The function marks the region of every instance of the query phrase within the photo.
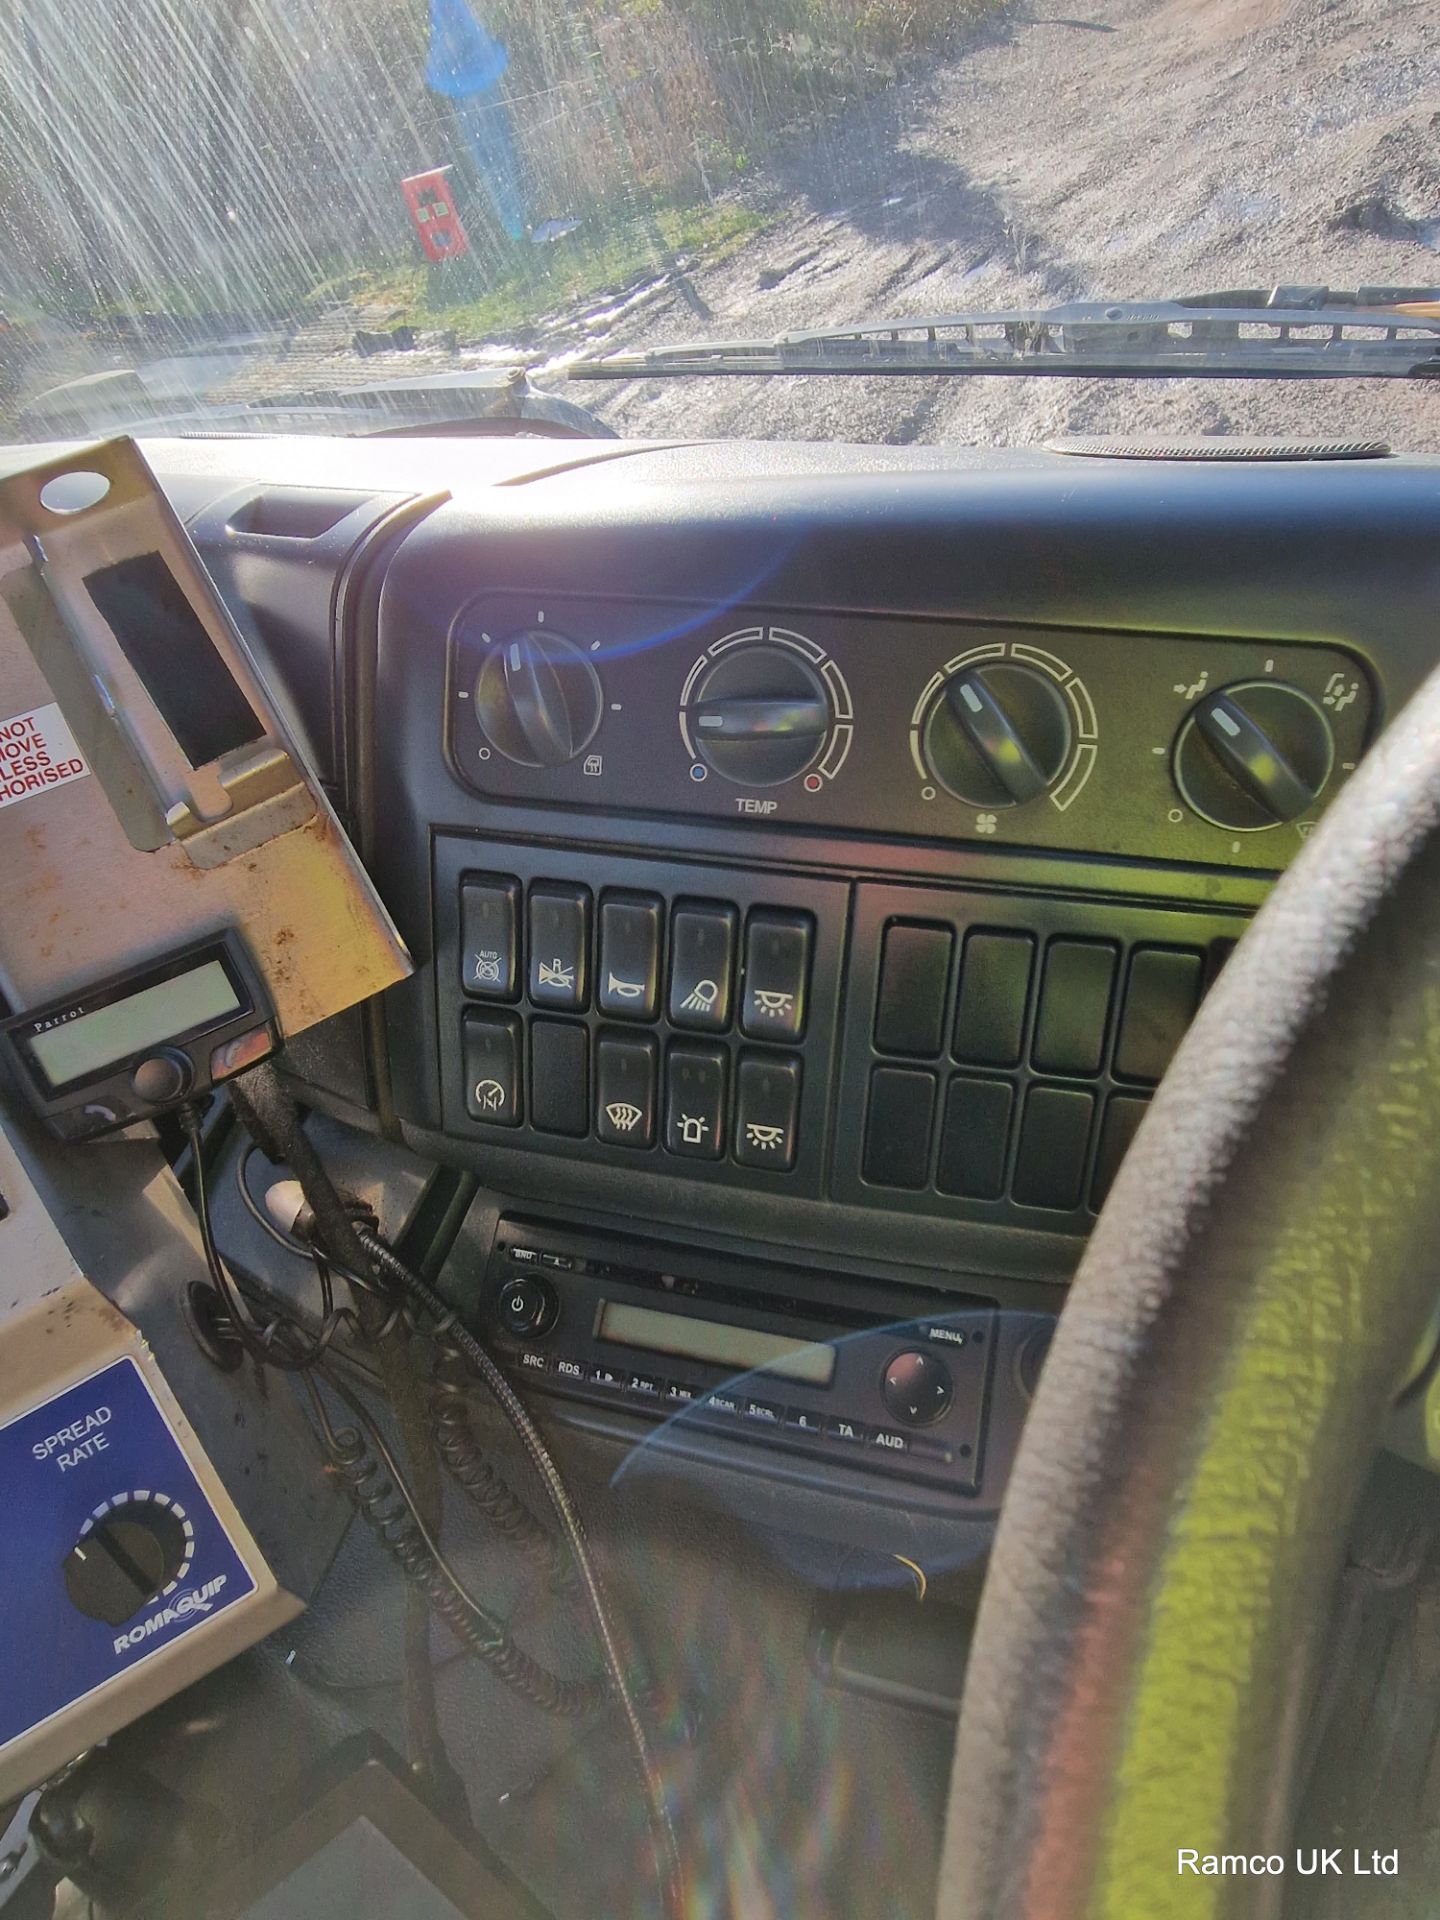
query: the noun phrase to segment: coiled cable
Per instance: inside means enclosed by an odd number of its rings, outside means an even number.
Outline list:
[[[516,1645],[502,1621],[473,1597],[426,1526],[385,1436],[360,1403],[335,1378],[325,1374],[326,1383],[345,1403],[356,1423],[335,1429],[312,1377],[305,1376],[326,1451],[353,1505],[392,1559],[466,1648],[477,1656],[500,1680],[529,1703],[559,1717],[580,1717],[604,1700],[607,1690],[603,1679],[568,1680],[554,1674]]]
[[[354,1233],[379,1274],[390,1280],[435,1322],[434,1333],[458,1346],[517,1433],[540,1480],[571,1553],[616,1696],[625,1719],[650,1814],[657,1873],[667,1914],[678,1920],[685,1908],[683,1869],[664,1789],[610,1620],[608,1603],[581,1521],[562,1478],[527,1408],[495,1361],[434,1290],[407,1266],[365,1222],[354,1222]]]
[[[522,1442],[572,1557],[615,1697],[621,1708],[646,1802],[658,1885],[667,1920],[683,1920],[686,1904],[682,1862],[664,1790],[610,1617],[609,1605],[580,1519],[558,1469],[526,1407],[493,1359],[429,1284],[400,1259],[371,1226],[350,1214],[302,1127],[294,1101],[269,1062],[255,1066],[231,1085],[230,1096],[243,1121],[271,1159],[289,1165],[315,1218],[317,1240],[341,1269],[387,1281],[432,1321],[435,1336],[455,1344],[470,1363]]]
[[[341,1330],[363,1341],[385,1341],[398,1327],[403,1314],[393,1302],[369,1329],[354,1309],[336,1304],[331,1263],[318,1247],[312,1253],[320,1294],[320,1318],[317,1330],[311,1334],[288,1312],[274,1309],[265,1320],[256,1321],[221,1259],[214,1236],[200,1109],[188,1102],[178,1113],[190,1147],[194,1169],[194,1204],[207,1271],[224,1307],[224,1329],[261,1363],[285,1372],[301,1373],[318,1365]],[[375,1283],[349,1273],[343,1277],[373,1293]]]
[[[554,1584],[563,1585],[573,1576],[562,1547],[486,1459],[473,1430],[469,1403],[473,1372],[457,1346],[442,1346],[434,1371],[430,1406],[432,1427],[440,1459],[454,1481],[484,1519]]]

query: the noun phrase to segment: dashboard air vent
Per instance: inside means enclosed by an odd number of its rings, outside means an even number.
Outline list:
[[[329,532],[343,520],[367,504],[372,496],[347,490],[281,486],[261,491],[229,513],[228,530],[271,538],[316,539]]]

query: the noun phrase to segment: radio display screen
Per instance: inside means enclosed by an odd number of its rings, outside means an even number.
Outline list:
[[[154,1045],[203,1028],[239,1011],[242,1004],[224,966],[216,959],[28,1037],[25,1045],[52,1089],[58,1089]]]
[[[837,1354],[832,1346],[804,1342],[782,1335],[617,1301],[602,1301],[596,1333],[601,1340],[743,1371],[758,1370],[797,1382],[824,1387],[833,1380]]]

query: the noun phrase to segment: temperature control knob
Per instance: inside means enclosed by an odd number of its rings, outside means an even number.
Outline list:
[[[737,783],[752,786],[778,785],[806,771],[823,751],[835,716],[823,681],[808,661],[790,648],[759,642],[730,649],[709,666],[689,699],[688,720],[696,753],[716,772]]]
[[[1286,684],[1265,680],[1234,684],[1207,695],[1188,714],[1176,739],[1173,777],[1184,801],[1206,820],[1230,831],[1258,830],[1296,819],[1311,808],[1329,778],[1334,756],[1334,738],[1323,712],[1306,694]]]
[[[934,779],[958,799],[981,808],[1005,808],[1020,805],[1045,793],[1062,774],[1072,747],[1072,723],[1064,695],[1058,684],[1028,666],[997,660],[963,668],[944,682],[924,721],[919,748]]]
[[[168,1500],[149,1494],[123,1496],[90,1518],[62,1564],[68,1599],[83,1615],[117,1627],[179,1577],[188,1562],[190,1537],[183,1511]]]
[[[558,634],[537,630],[522,632],[490,650],[477,677],[474,690],[475,717],[491,746],[508,760],[526,767],[560,767],[581,754],[599,726],[603,705],[601,682],[589,660],[574,643]]]

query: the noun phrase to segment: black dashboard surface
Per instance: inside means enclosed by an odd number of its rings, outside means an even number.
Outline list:
[[[1070,1272],[1114,1161],[1194,1003],[1349,767],[1433,664],[1440,631],[1440,462],[1424,459],[1236,465],[830,446],[259,441],[154,443],[148,450],[333,788],[419,964],[354,1058],[357,1031],[296,1056],[323,1100],[468,1168],[517,1204],[557,1198],[579,1213],[869,1263],[926,1266],[1019,1289]],[[1175,738],[1209,697],[1270,680],[1293,688],[1332,744],[1287,818],[1272,827],[1203,818],[1177,777]],[[951,759],[937,780],[926,756],[962,678],[999,663],[1029,674],[1019,692],[1062,724],[1041,790],[1018,805]],[[741,1017],[751,919],[790,913],[808,926],[807,1027],[787,1041]],[[698,902],[730,916],[733,1007],[710,1034],[666,999],[683,916]],[[544,700],[554,664],[581,707],[548,765],[522,765],[536,736],[474,719],[482,655],[529,636],[498,699]],[[502,989],[462,974],[459,884],[470,874],[515,884],[515,972]],[[602,1002],[601,911],[614,896],[637,900],[656,916],[657,1004]],[[777,669],[814,747],[707,744],[699,728],[771,724],[746,680],[706,679],[730,648]],[[705,1073],[730,1144],[691,1158],[667,1147],[666,1075],[675,1049]],[[463,1029],[515,1061],[511,1112],[466,1111]],[[570,889],[592,980],[567,990],[565,955],[532,953],[533,914]],[[973,1044],[966,994],[1009,954],[1026,962],[1007,987],[1014,1040]],[[741,1082],[795,1108],[783,1167],[742,1141]],[[532,1100],[535,1032],[586,1078],[578,1111],[548,1116]],[[644,1100],[598,1099],[602,1049],[648,1081]],[[929,995],[929,1012],[908,1033],[881,1002]],[[629,1139],[601,1110],[655,1106]]]

